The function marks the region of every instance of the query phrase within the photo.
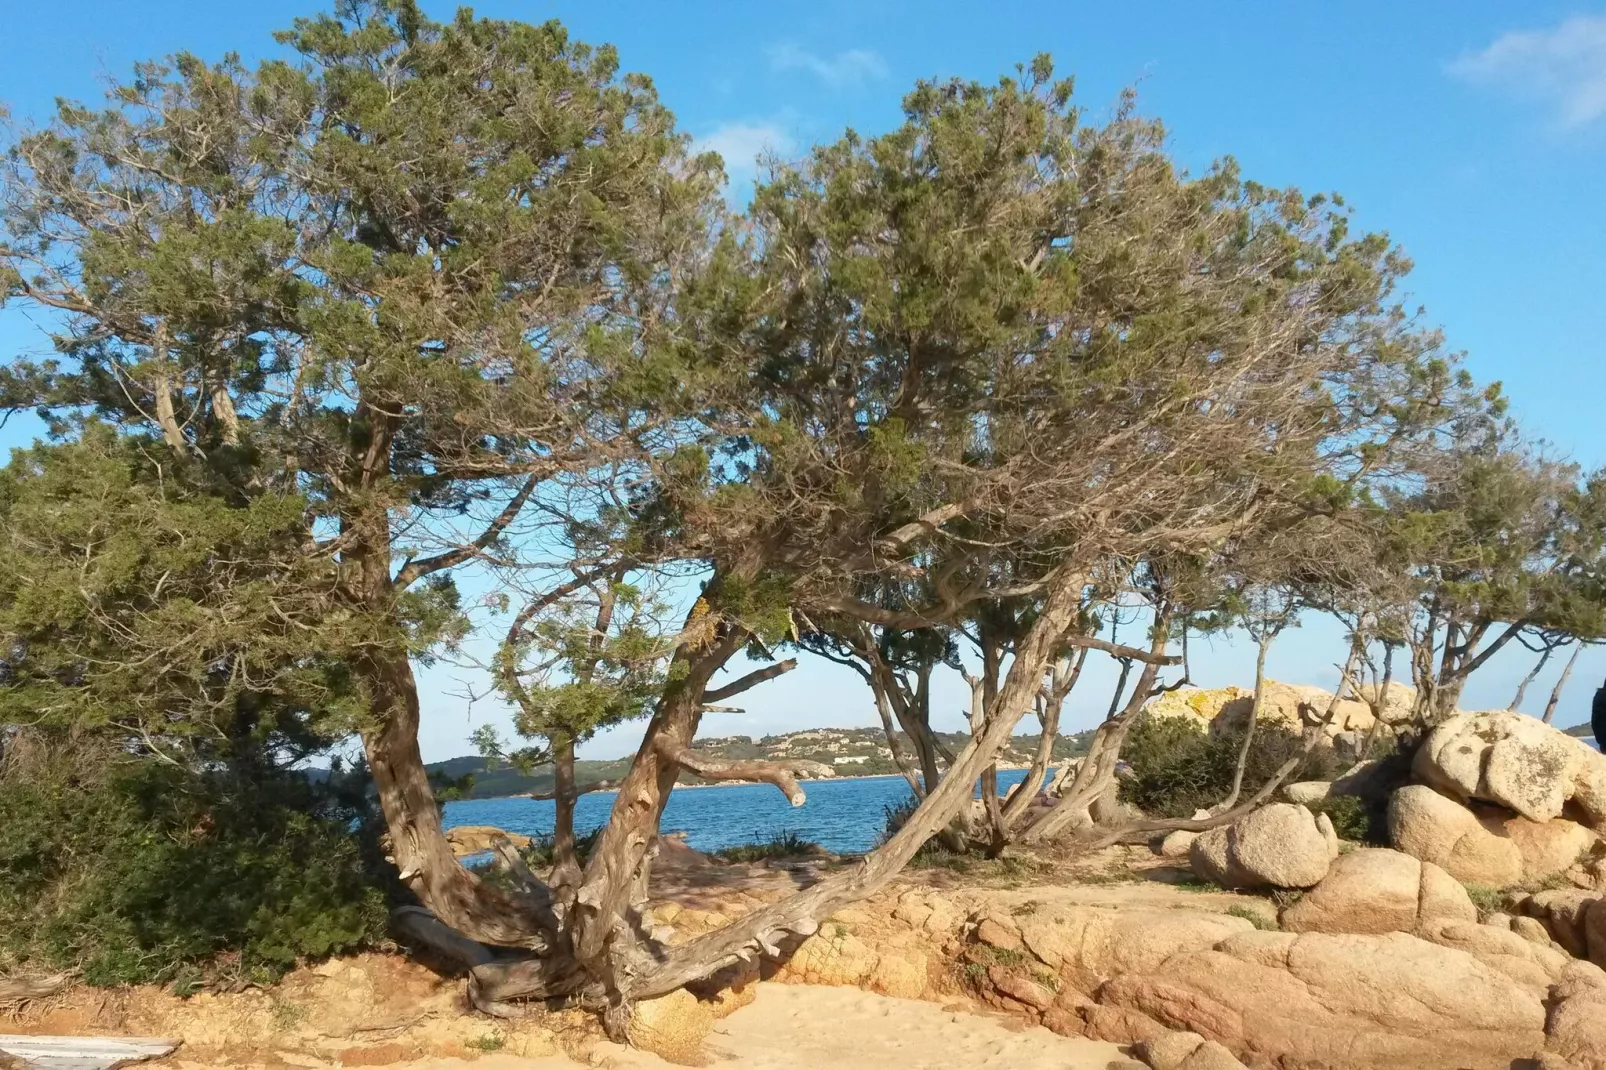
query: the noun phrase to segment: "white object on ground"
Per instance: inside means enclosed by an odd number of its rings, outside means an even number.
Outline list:
[[[179,1047],[180,1041],[161,1038],[0,1035],[0,1050],[24,1061],[28,1066],[46,1070],[108,1070],[166,1055]]]

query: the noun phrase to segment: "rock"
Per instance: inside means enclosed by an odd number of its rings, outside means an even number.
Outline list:
[[[1530,942],[1543,946],[1556,946],[1544,924],[1535,918],[1523,916],[1508,919],[1509,931]]]
[[[1023,944],[1036,959],[1070,983],[1070,989],[1087,992],[1109,977],[1133,970],[1152,970],[1177,951],[1206,949],[1233,935],[1253,931],[1253,924],[1245,918],[1194,910],[1134,910],[1075,906],[1037,912],[1021,919],[1020,930]]]
[[[1371,935],[1254,932],[1224,940],[1216,949],[1179,952],[1154,971],[1126,973],[1107,982],[1096,995],[1102,1007],[1132,1011],[1172,1029],[1193,1031],[1244,1056],[1253,1065],[1440,1070],[1499,1066],[1530,1057],[1544,1047],[1545,1009],[1539,994],[1467,953],[1401,933]]]
[[[1333,792],[1333,783],[1326,781],[1303,781],[1285,785],[1282,790],[1282,796],[1288,802],[1307,806],[1325,800]]]
[[[805,939],[777,974],[775,979],[800,983],[839,986],[858,986],[869,977],[877,965],[878,955],[855,936],[828,923],[818,933]]]
[[[506,837],[516,849],[528,849],[532,842],[529,836],[506,831],[494,826],[482,825],[463,825],[446,830],[446,837],[456,856],[461,857],[492,851],[498,838]]]
[[[1256,887],[1309,888],[1321,880],[1336,854],[1337,839],[1328,823],[1325,832],[1310,811],[1301,806],[1279,803],[1261,807],[1229,826],[1207,831],[1192,843],[1189,858],[1196,874],[1229,887]]]
[[[1030,978],[996,964],[988,970],[988,979],[997,991],[1038,1011],[1046,1010],[1055,1003],[1055,993],[1045,986]]]
[[[1542,997],[1570,960],[1566,954],[1546,941],[1544,945],[1533,944],[1511,930],[1450,918],[1438,918],[1424,921],[1415,934],[1434,943],[1464,951],[1516,981],[1529,987]]]
[[[1390,840],[1397,849],[1424,861],[1434,863],[1459,881],[1501,888],[1523,880],[1523,858],[1515,842],[1489,831],[1468,808],[1427,786],[1412,784],[1398,789],[1391,798],[1387,817]]]
[[[1577,889],[1554,889],[1533,893],[1516,904],[1519,913],[1542,923],[1552,939],[1569,954],[1577,958],[1588,958],[1597,963],[1606,958],[1606,908],[1594,909],[1601,899],[1598,893]],[[1591,927],[1598,935],[1593,943],[1599,946],[1591,947]],[[1596,916],[1594,925],[1589,924],[1592,909]]]
[[[632,1045],[658,1055],[669,1061],[689,1065],[699,1065],[703,1059],[702,1044],[714,1027],[714,1014],[683,988],[657,999],[638,1002],[634,1006],[627,1029],[628,1039]]]
[[[1456,714],[1430,731],[1413,759],[1413,772],[1419,780],[1459,799],[1497,803],[1535,822],[1547,822],[1562,815],[1565,804],[1574,799],[1596,828],[1606,819],[1606,756],[1538,719],[1505,710]]]
[[[923,952],[912,948],[902,948],[895,952],[883,952],[878,958],[866,982],[871,989],[882,994],[898,998],[917,999],[925,995],[929,986],[929,965],[927,957]]]
[[[1410,932],[1424,919],[1440,917],[1476,922],[1478,913],[1463,887],[1439,867],[1389,849],[1360,849],[1337,858],[1324,880],[1281,914],[1283,929],[1295,932],[1362,933]]]
[[[1223,1046],[1192,1032],[1169,1032],[1137,1045],[1137,1053],[1152,1070],[1243,1070],[1243,1064]]]
[[[1253,705],[1253,689],[1227,687],[1218,689],[1183,688],[1155,697],[1145,708],[1146,716],[1186,718],[1213,732],[1235,731],[1242,727]],[[1332,694],[1312,685],[1295,685],[1267,680],[1258,722],[1297,732],[1304,728],[1301,706],[1315,711],[1316,716],[1324,715],[1332,700]],[[1329,739],[1346,732],[1366,733],[1375,721],[1371,709],[1365,702],[1350,698],[1339,701],[1333,719],[1324,730]]]
[[[1229,829],[1225,826],[1220,826],[1197,835],[1189,846],[1188,858],[1193,872],[1203,879],[1228,887],[1240,886],[1248,880],[1235,870],[1231,863],[1229,849]]]
[[[1316,814],[1316,826],[1326,842],[1330,862],[1338,857],[1341,852],[1340,842],[1329,815],[1325,813]]]
[[[1188,856],[1190,846],[1199,834],[1183,830],[1176,830],[1169,833],[1160,840],[1158,847],[1158,855],[1169,858],[1179,858]]]
[[[1565,1059],[1577,1070],[1606,1070],[1606,976],[1590,963],[1572,962],[1552,990],[1552,1003],[1546,1026],[1550,1053]]]
[[[1473,811],[1482,825],[1492,833],[1510,840],[1515,844],[1522,859],[1524,882],[1537,883],[1566,872],[1601,840],[1593,830],[1566,818],[1556,818],[1543,822],[1537,822],[1490,807],[1474,806]]]
[[[1023,946],[1020,935],[1009,921],[991,916],[981,918],[975,932],[975,937],[978,942],[1004,951],[1021,951]]]

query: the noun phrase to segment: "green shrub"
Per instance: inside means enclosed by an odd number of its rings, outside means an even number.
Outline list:
[[[182,989],[272,979],[304,959],[358,948],[382,937],[387,917],[378,853],[359,812],[333,790],[296,773],[256,770],[252,775],[198,774],[149,759],[121,757],[94,772],[51,765],[0,778],[0,953],[11,967],[25,962],[55,969],[75,969],[96,986],[169,980]]]
[[[532,837],[530,846],[522,852],[527,863],[534,869],[543,869],[549,867],[554,863],[552,834],[541,834]],[[589,857],[602,832],[602,825],[585,832],[575,834],[575,852],[577,860],[583,864]]]
[[[1274,921],[1270,921],[1260,912],[1244,906],[1232,906],[1225,912],[1230,916],[1238,917],[1247,920],[1258,930],[1276,930],[1281,927]]]
[[[1217,804],[1228,794],[1243,736],[1242,728],[1211,733],[1193,719],[1176,717],[1155,718],[1143,717],[1132,729],[1121,751],[1131,773],[1121,781],[1122,799],[1153,815],[1167,817],[1191,817],[1195,811]],[[1276,725],[1258,725],[1245,768],[1243,790],[1246,795],[1271,778],[1286,761],[1300,754],[1304,747],[1300,734]],[[1327,779],[1341,771],[1330,746],[1318,744],[1289,779]]]
[[[768,840],[730,846],[713,852],[716,857],[735,863],[758,862],[773,859],[795,858],[824,853],[818,844],[804,839],[795,832],[787,830],[775,834]]]
[[[1308,806],[1313,813],[1326,813],[1340,839],[1380,845],[1387,845],[1386,810],[1371,805],[1361,797],[1346,795],[1331,795]]]

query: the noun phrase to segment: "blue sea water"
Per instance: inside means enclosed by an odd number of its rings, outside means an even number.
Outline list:
[[[912,793],[902,777],[892,776],[803,782],[807,801],[796,809],[771,785],[735,784],[675,790],[668,801],[661,826],[663,831],[684,831],[691,847],[705,851],[768,839],[788,831],[837,853],[860,853],[873,847],[882,833],[887,809],[907,801]],[[528,835],[550,834],[554,820],[554,803],[523,798],[500,798],[448,802],[445,807],[445,826],[488,825]],[[606,822],[616,797],[614,791],[582,795],[576,807],[576,830],[586,832]],[[1022,781],[1024,770],[1004,770],[998,775],[1001,791]]]

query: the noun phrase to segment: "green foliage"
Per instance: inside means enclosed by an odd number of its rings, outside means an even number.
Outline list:
[[[90,761],[82,744],[40,746],[13,733],[0,786],[0,949],[9,963],[80,971],[87,982],[98,986],[167,980],[184,987],[270,980],[301,961],[360,948],[383,938],[387,914],[377,850],[355,830],[366,815],[330,786],[318,786],[296,773],[191,773],[150,759],[132,760],[104,749]]]
[[[713,852],[714,856],[733,863],[763,862],[773,859],[792,859],[822,854],[823,850],[818,844],[804,839],[794,830],[785,830],[776,833],[766,840],[722,848]]]
[[[1470,883],[1463,886],[1481,917],[1505,911],[1507,907],[1507,896],[1502,889]]]
[[[1330,795],[1308,806],[1313,813],[1328,815],[1338,837],[1342,840],[1385,846],[1388,842],[1385,806],[1373,806],[1360,797],[1348,795]]]
[[[1156,816],[1184,818],[1220,802],[1229,792],[1244,730],[1208,732],[1191,718],[1142,718],[1129,734],[1121,752],[1133,774],[1121,781],[1121,798]],[[1243,788],[1246,795],[1270,778],[1280,766],[1303,749],[1301,736],[1278,726],[1259,724],[1245,768]],[[1340,771],[1330,748],[1320,743],[1290,779],[1324,779]]]
[[[552,836],[549,834],[532,837],[531,846],[523,852],[526,862],[534,869],[550,867],[554,861]],[[582,863],[589,857],[603,831],[603,827],[599,827],[583,833],[578,833],[575,838],[575,847],[576,859]]]
[[[217,493],[181,466],[170,467],[144,443],[92,422],[77,441],[18,450],[0,476],[0,638],[6,645],[0,721],[112,728],[142,743],[180,751],[224,738],[276,739],[304,747],[350,731],[361,722],[364,705],[345,659],[368,642],[431,645],[448,629],[455,610],[446,592],[424,592],[407,600],[400,632],[340,603],[332,570],[302,555],[305,501],[300,496],[264,494],[242,502]]]
[[[1274,921],[1270,921],[1260,912],[1250,908],[1241,906],[1232,906],[1225,912],[1230,916],[1238,917],[1247,920],[1258,930],[1276,930],[1281,927]]]

